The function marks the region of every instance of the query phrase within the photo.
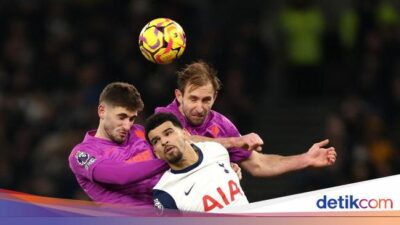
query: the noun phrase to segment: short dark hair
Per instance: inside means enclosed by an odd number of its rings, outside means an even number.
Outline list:
[[[181,70],[177,72],[178,79],[177,80],[177,86],[180,91],[184,94],[185,88],[189,85],[194,85],[195,87],[199,87],[205,85],[209,82],[211,83],[213,87],[216,92],[221,89],[221,82],[217,76],[217,72],[212,66],[201,60],[199,60],[187,65]]]
[[[123,82],[112,82],[105,87],[101,93],[99,99],[99,103],[103,103],[110,104],[114,106],[118,106],[126,108],[132,111],[136,110],[139,111],[143,110],[144,106],[141,96],[138,90],[131,84]]]
[[[148,136],[149,132],[157,127],[163,123],[169,121],[175,126],[179,128],[183,129],[183,127],[179,120],[178,120],[176,116],[171,113],[156,113],[147,118],[145,124],[145,136],[147,141],[151,144]]]

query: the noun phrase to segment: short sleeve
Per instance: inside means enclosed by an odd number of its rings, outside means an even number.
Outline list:
[[[164,209],[178,209],[175,201],[171,195],[164,191],[156,189],[153,189],[153,193],[154,207],[158,210],[162,211]]]

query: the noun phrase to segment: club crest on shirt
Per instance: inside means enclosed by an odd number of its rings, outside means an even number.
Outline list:
[[[154,198],[154,206],[156,210],[156,214],[158,215],[162,215],[164,210],[164,208],[162,204],[157,197],[155,200]]]
[[[223,168],[225,173],[229,173],[229,170],[225,168],[225,164],[222,162],[217,161],[217,164],[222,168]]]
[[[212,125],[211,132],[213,136],[214,137],[218,137],[220,132],[220,130],[218,126],[214,125],[213,127]]]
[[[93,156],[90,156],[88,153],[80,151],[78,151],[75,156],[79,165],[84,166],[85,169],[88,169],[96,160],[97,159]]]

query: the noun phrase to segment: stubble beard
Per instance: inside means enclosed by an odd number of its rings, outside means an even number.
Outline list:
[[[125,138],[119,138],[118,136],[114,135],[113,134],[112,129],[108,129],[107,127],[104,127],[105,132],[111,141],[117,144],[122,144],[124,142]]]
[[[171,164],[176,164],[180,162],[182,160],[183,156],[183,155],[181,151],[178,151],[178,152],[167,159],[168,163]]]
[[[195,119],[194,120],[188,112],[187,114],[184,110],[184,115],[187,120],[191,125],[196,126],[201,126],[199,125],[203,124],[204,120],[205,120],[205,116],[204,116],[200,119],[201,118]]]

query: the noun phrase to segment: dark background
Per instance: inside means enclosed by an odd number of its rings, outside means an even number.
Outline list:
[[[400,108],[400,5],[398,1],[358,0],[285,1],[193,0],[139,0],[129,1],[81,0],[47,1],[1,0],[0,8],[0,187],[33,194],[63,198],[86,199],[68,167],[67,158],[72,147],[81,141],[86,130],[98,127],[97,106],[99,93],[109,81],[124,81],[133,83],[142,94],[146,106],[139,123],[152,112],[155,106],[168,104],[172,100],[175,83],[175,71],[194,60],[204,59],[215,66],[224,85],[214,108],[225,114],[235,123],[242,133],[257,132],[263,137],[265,144],[263,152],[285,155],[304,153],[315,142],[328,137],[337,150],[339,159],[333,167],[316,169],[310,168],[273,178],[257,179],[245,174],[242,183],[250,201],[261,200],[396,174],[399,172]],[[169,65],[156,65],[146,61],[140,52],[137,44],[139,32],[146,23],[157,17],[171,17],[184,28],[187,38],[187,48],[181,59]]]

